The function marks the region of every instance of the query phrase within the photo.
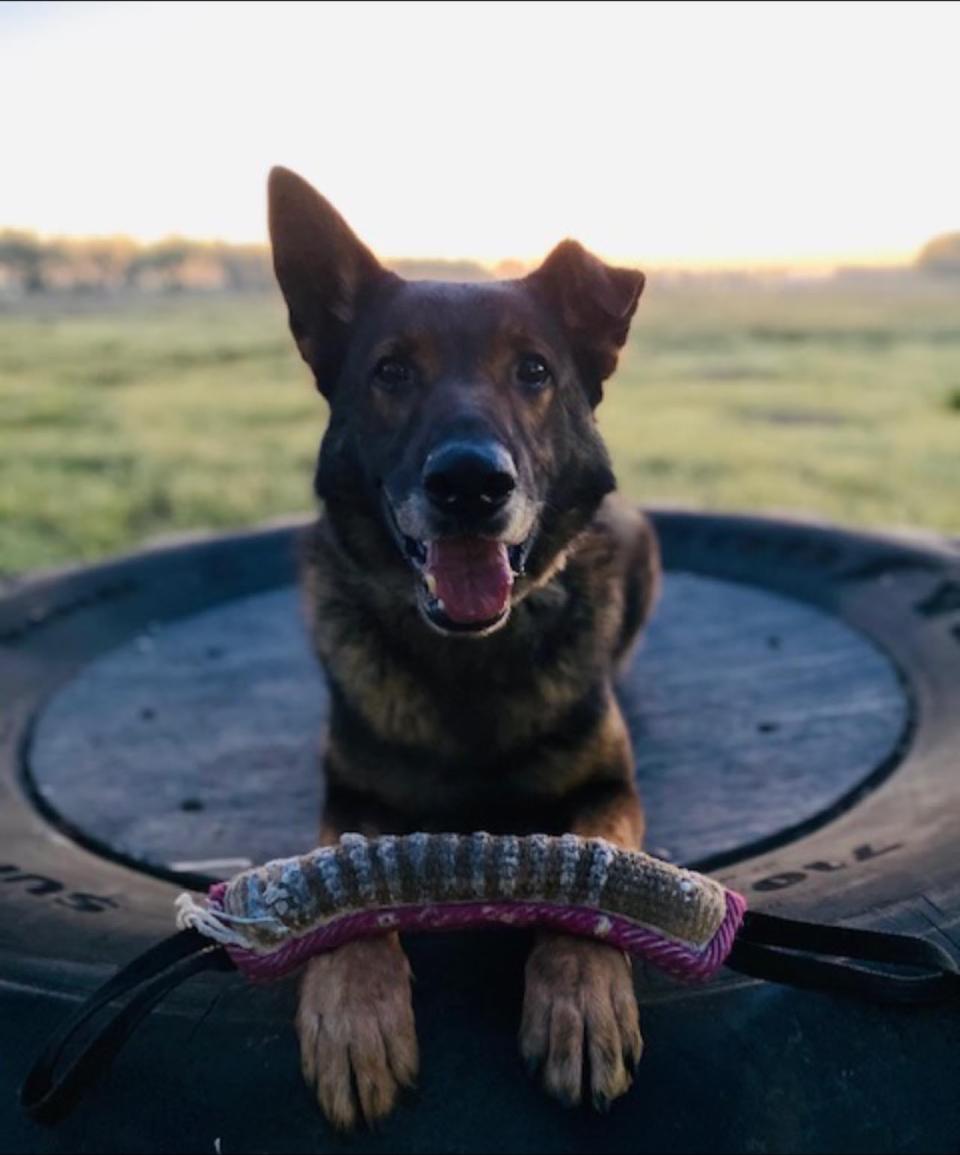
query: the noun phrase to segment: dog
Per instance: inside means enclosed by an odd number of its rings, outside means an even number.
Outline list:
[[[594,417],[606,380],[612,375],[645,283],[642,272],[605,264],[573,240],[562,241],[535,271],[520,279],[468,284],[407,281],[383,267],[329,203],[295,173],[277,167],[269,179],[269,215],[274,269],[288,308],[291,333],[331,410],[315,473],[315,490],[324,510],[305,547],[304,584],[315,648],[328,678],[332,705],[323,766],[327,793],[321,838],[329,843],[348,830],[370,835],[418,831],[579,834],[639,849],[644,827],[628,733],[613,691],[614,678],[655,601],[660,566],[656,540],[647,519],[615,495],[615,477]],[[304,1075],[331,1123],[344,1130],[385,1117],[419,1072],[409,967],[396,934],[344,945],[310,963],[302,981],[297,1022]],[[526,966],[519,1049],[548,1091],[570,1105],[588,1094],[601,1109],[628,1089],[642,1046],[631,968],[622,952],[595,942],[547,932],[536,939]]]

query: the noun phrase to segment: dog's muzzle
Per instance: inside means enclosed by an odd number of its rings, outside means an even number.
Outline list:
[[[497,440],[484,435],[447,439],[427,454],[414,495],[395,507],[384,489],[388,517],[395,539],[418,576],[418,606],[430,626],[445,634],[483,636],[502,626],[509,617],[514,580],[524,572],[531,518],[517,515],[526,506],[518,492],[518,471],[509,450]],[[517,540],[522,527],[524,540]]]

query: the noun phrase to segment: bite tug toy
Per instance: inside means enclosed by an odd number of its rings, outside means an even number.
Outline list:
[[[714,880],[637,852],[620,850],[604,840],[536,835],[521,837],[482,834],[419,834],[368,840],[357,834],[344,835],[338,844],[243,872],[228,883],[214,886],[205,902],[186,894],[177,901],[178,923],[224,945],[237,968],[253,980],[280,977],[313,956],[353,939],[387,931],[459,930],[487,926],[543,927],[602,940],[683,979],[706,979],[724,963],[743,918],[746,901]]]
[[[344,835],[339,844],[249,870],[212,887],[206,899],[183,894],[176,902],[179,932],[134,960],[91,996],[48,1043],[21,1087],[21,1106],[36,1119],[50,1123],[64,1116],[117,1052],[139,1022],[173,987],[202,970],[238,970],[252,980],[278,979],[317,955],[354,939],[389,931],[458,930],[488,926],[541,927],[607,942],[682,980],[707,980],[724,964],[747,975],[810,988],[855,994],[882,1002],[929,1004],[960,996],[960,967],[940,945],[917,937],[794,921],[746,910],[745,899],[708,877],[598,839],[533,835],[524,837],[478,834],[418,834],[369,840],[359,835]],[[75,1039],[87,1022],[120,998],[128,999],[78,1051]],[[60,1073],[57,1068],[68,1049],[75,1057]]]

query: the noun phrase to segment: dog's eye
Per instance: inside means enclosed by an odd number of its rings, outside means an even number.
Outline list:
[[[532,389],[539,389],[546,385],[551,376],[549,367],[543,358],[536,354],[524,354],[519,360],[516,367],[516,376],[520,384]]]
[[[394,356],[386,356],[379,360],[373,370],[373,381],[386,392],[395,392],[409,385],[413,378],[413,370],[411,365],[401,358]]]

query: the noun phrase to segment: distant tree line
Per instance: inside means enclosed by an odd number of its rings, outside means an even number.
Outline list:
[[[0,230],[0,298],[52,293],[195,292],[255,292],[273,289],[274,281],[268,248],[261,245],[170,238],[151,244],[142,244],[125,237],[69,238],[42,238],[28,231]],[[521,263],[507,260],[490,271],[476,261],[410,260],[392,261],[391,266],[400,274],[414,279],[483,280],[495,276],[520,276],[526,271]],[[937,236],[922,248],[912,266],[922,275],[960,278],[960,232]]]
[[[960,277],[960,232],[954,232],[936,237],[926,244],[917,257],[917,267],[922,271],[931,275]]]
[[[217,291],[252,292],[273,289],[274,281],[268,248],[262,245],[209,242],[172,238],[151,244],[140,244],[126,237],[70,238],[45,239],[26,231],[0,231],[0,296],[54,293],[83,293]],[[476,262],[406,260],[393,262],[392,266],[405,277],[483,280],[493,275]],[[506,262],[503,271],[512,271]]]

